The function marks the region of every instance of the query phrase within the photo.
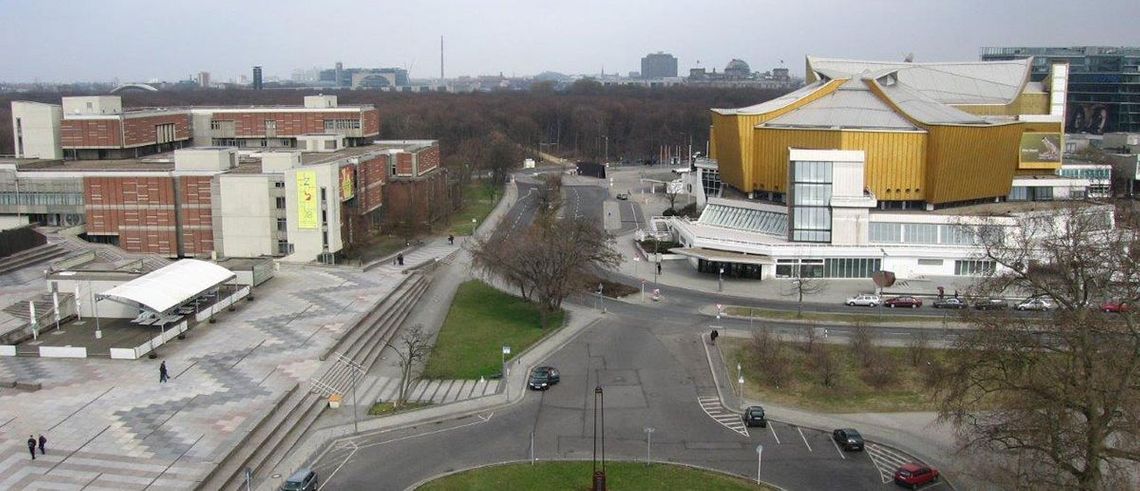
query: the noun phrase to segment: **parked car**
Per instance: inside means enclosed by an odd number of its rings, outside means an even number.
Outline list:
[[[879,295],[873,294],[860,294],[856,296],[848,298],[845,302],[846,305],[851,306],[866,306],[873,307],[878,306],[881,302]]]
[[[939,472],[934,468],[918,463],[908,463],[898,468],[894,475],[894,480],[896,484],[908,487],[914,489],[921,485],[932,483],[937,481],[939,477]]]
[[[749,406],[744,412],[742,417],[744,424],[748,427],[766,427],[767,423],[763,407],[759,406]]]
[[[616,199],[619,200],[628,200],[631,196],[627,193],[620,193],[616,195]]]
[[[283,491],[316,491],[318,488],[318,477],[316,472],[308,468],[299,470],[289,477],[282,485],[280,489]]]
[[[1051,310],[1056,307],[1052,300],[1045,298],[1038,297],[1027,299],[1018,304],[1014,309],[1021,311],[1046,311]]]
[[[968,305],[966,301],[955,297],[951,297],[942,299],[933,302],[932,307],[937,308],[962,309],[967,307]]]
[[[853,451],[862,451],[864,448],[864,442],[862,436],[857,430],[848,428],[849,429],[837,429],[833,431],[833,438],[837,445],[844,450]]]
[[[1117,301],[1106,301],[1100,305],[1100,310],[1107,313],[1126,313],[1132,311],[1129,305],[1125,303]]]
[[[978,310],[1002,310],[1008,308],[1008,304],[1003,299],[997,298],[985,298],[987,299],[982,299],[975,302],[974,308]]]
[[[557,369],[547,366],[534,368],[530,377],[528,385],[531,390],[545,390],[560,381],[560,375]]]
[[[921,307],[923,303],[922,300],[911,296],[901,296],[888,299],[884,301],[884,306],[891,308],[901,307],[902,308],[916,308]]]

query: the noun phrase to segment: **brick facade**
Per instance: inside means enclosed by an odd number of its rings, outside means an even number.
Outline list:
[[[173,114],[124,118],[123,122],[124,134],[124,147],[130,147],[157,144],[156,131],[156,126],[163,124],[175,124],[175,133],[174,142],[191,139],[191,119],[188,113]]]
[[[389,159],[388,155],[381,155],[372,159],[360,162],[357,174],[357,196],[360,212],[365,213],[373,211],[383,206],[383,187],[387,180],[388,165]]]
[[[363,136],[375,136],[379,135],[380,129],[380,114],[378,110],[374,108],[362,112],[361,116],[362,120]]]
[[[403,152],[396,154],[396,176],[413,176],[414,169],[413,162],[413,158],[412,154]]]
[[[124,176],[120,177],[83,177],[87,234],[94,236],[118,236],[118,246],[129,252],[159,254],[171,257],[208,255],[213,249],[210,176]],[[179,251],[179,233],[183,248]]]
[[[122,132],[121,121],[117,119],[91,119],[69,120],[65,119],[61,121],[60,134],[61,148],[118,148],[122,146]]]
[[[432,171],[440,166],[440,154],[438,146],[434,145],[416,151],[416,159],[418,174],[422,176]]]
[[[452,208],[446,183],[446,172],[437,171],[427,176],[414,179],[390,180],[384,188],[385,211],[385,224],[395,227],[411,227],[422,230],[424,223],[433,223],[448,215]]]
[[[326,132],[325,120],[361,120],[361,128],[365,137],[379,133],[379,114],[377,110],[366,111],[364,115],[371,113],[371,117],[365,119],[361,113],[340,111],[327,111],[315,112],[282,110],[278,112],[240,112],[230,111],[213,113],[212,121],[234,121],[234,138],[289,138],[307,134],[320,134]],[[270,137],[266,135],[266,121],[275,121],[275,136]],[[370,134],[368,130],[370,125],[374,125],[375,131]]]

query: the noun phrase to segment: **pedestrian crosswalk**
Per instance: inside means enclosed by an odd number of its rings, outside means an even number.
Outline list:
[[[703,411],[713,419],[723,426],[748,438],[749,433],[739,414],[734,413],[725,408],[718,397],[712,396],[698,396],[698,401]]]
[[[440,380],[412,380],[407,390],[407,401],[442,404],[460,401],[497,393],[501,384],[501,380]],[[363,390],[359,401],[363,404],[370,405],[377,402],[385,402],[393,400],[397,397],[400,383],[399,378],[380,376],[365,376],[362,385],[367,388]]]
[[[870,457],[872,461],[879,473],[883,483],[887,483],[893,480],[895,470],[899,467],[905,464],[913,461],[913,459],[895,450],[883,446],[868,442],[865,446],[865,451]]]

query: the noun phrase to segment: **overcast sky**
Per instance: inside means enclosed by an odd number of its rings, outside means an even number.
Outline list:
[[[805,54],[834,57],[900,60],[913,51],[917,61],[975,60],[982,45],[1140,45],[1140,0],[857,0],[684,0],[572,0],[568,1],[464,0],[224,0],[167,1],[87,0],[0,0],[0,81],[111,81],[180,80],[200,71],[211,72],[215,81],[225,81],[262,64],[266,74],[288,78],[295,68],[330,67],[339,59],[348,67],[407,67],[415,79],[439,76],[439,36],[445,36],[446,76],[492,74],[531,75],[548,70],[570,73],[627,72],[640,70],[640,57],[660,50],[676,55],[682,75],[693,66],[722,69],[731,58],[742,58],[755,70],[764,71],[783,62],[801,77]]]

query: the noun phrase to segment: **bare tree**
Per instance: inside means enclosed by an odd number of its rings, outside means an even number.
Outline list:
[[[840,362],[832,351],[826,346],[821,346],[812,353],[812,361],[815,371],[819,375],[821,384],[825,387],[831,388],[838,379],[840,372]]]
[[[814,324],[811,324],[802,331],[802,347],[806,354],[813,354],[817,347],[817,343],[821,334],[818,329]]]
[[[585,217],[549,217],[535,221],[522,235],[494,234],[490,239],[478,238],[472,243],[471,250],[474,267],[482,272],[500,277],[516,285],[534,301],[538,302],[541,324],[546,327],[550,315],[558,311],[563,301],[571,294],[585,289],[596,277],[595,268],[612,268],[620,264],[621,256],[613,247],[613,238]]]
[[[394,408],[399,408],[406,404],[411,380],[411,375],[415,367],[425,360],[430,351],[430,338],[424,333],[422,324],[415,324],[409,328],[396,339],[394,343],[390,341],[386,346],[394,350],[399,358],[400,376],[396,399],[393,403]]]
[[[1043,319],[974,313],[967,318],[974,328],[961,334],[936,383],[942,417],[955,425],[965,449],[992,449],[1017,458],[992,461],[1019,479],[1018,486],[1028,488],[1105,489],[1127,472],[1134,472],[1140,457],[1140,355],[1140,335],[1133,310],[1109,315],[1092,308],[1105,299],[1134,305],[1140,298],[1140,243],[1136,229],[1112,229],[1111,207],[1079,207],[1074,204],[1022,219],[1014,227],[982,226],[977,234],[986,251],[983,259],[996,265],[977,290],[987,293],[1011,289],[1038,292],[1054,299],[1059,309]]]
[[[862,322],[855,322],[850,344],[851,348],[857,359],[861,367],[866,368],[871,366],[877,354],[875,347],[879,337],[877,333],[869,326]]]
[[[767,328],[762,328],[754,332],[750,345],[750,364],[760,376],[759,382],[763,384],[770,384],[778,387],[785,384],[791,375],[791,360],[787,353],[785,344],[779,340]]]
[[[797,276],[784,288],[779,292],[784,296],[792,296],[797,297],[797,317],[802,317],[802,305],[805,295],[812,295],[820,293],[826,290],[828,286],[827,282],[820,278],[800,276],[798,271]]]
[[[669,205],[669,210],[674,213],[676,210],[675,204],[681,194],[681,189],[678,187],[671,187],[670,183],[665,183],[664,188],[664,198],[668,201]]]
[[[919,331],[916,333],[912,334],[907,343],[907,352],[912,366],[917,367],[928,356],[930,347],[930,339],[929,334],[925,331]]]
[[[867,363],[862,370],[862,375],[865,382],[876,388],[882,388],[896,381],[898,373],[897,364],[894,358],[885,353],[880,353],[876,356],[873,356],[869,358]]]

